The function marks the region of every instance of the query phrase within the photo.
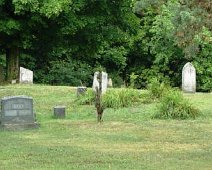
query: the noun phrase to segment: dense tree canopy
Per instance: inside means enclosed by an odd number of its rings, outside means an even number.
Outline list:
[[[0,3],[0,48],[3,49],[6,54],[7,64],[7,79],[9,80],[13,79],[17,79],[19,64],[19,56],[22,50],[30,49],[33,48],[32,42],[37,39],[35,32],[37,32],[46,27],[50,27],[52,20],[49,18],[54,18],[58,16],[62,9],[67,6],[69,2],[60,0],[58,1],[48,1],[26,0],[1,0]]]
[[[172,82],[173,85],[180,86],[181,82],[181,72],[183,65],[190,60],[196,66],[198,79],[198,90],[210,90],[212,87],[211,79],[212,75],[212,63],[211,59],[212,55],[211,50],[212,41],[211,23],[210,21],[212,13],[211,9],[212,5],[210,1],[205,0],[200,2],[196,0],[183,1],[179,0],[165,1],[145,0],[143,1],[138,1],[135,6],[134,10],[141,18],[142,23],[147,24],[148,31],[148,35],[143,34],[147,40],[146,45],[149,50],[149,54],[154,57],[152,58],[153,65],[149,72],[156,72],[162,73],[161,77],[167,79]],[[151,20],[149,18],[151,14]]]
[[[133,81],[133,86],[137,88],[144,88],[152,78],[156,77],[161,81],[165,81],[169,82],[174,86],[180,86],[181,82],[181,71],[184,64],[189,61],[193,63],[197,70],[197,80],[198,90],[208,91],[212,89],[212,62],[211,58],[212,54],[212,4],[210,0],[172,0],[168,1],[164,0],[110,0],[80,0],[76,1],[72,0],[0,0],[0,65],[2,64],[6,71],[6,79],[9,81],[13,79],[17,79],[19,64],[34,71],[34,78],[36,83],[46,83],[58,85],[81,85],[79,84],[91,85],[93,72],[101,67],[107,71],[112,78],[116,86],[124,83],[129,86]]]

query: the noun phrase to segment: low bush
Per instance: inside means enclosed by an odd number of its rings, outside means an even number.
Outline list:
[[[87,89],[87,91],[83,94],[79,95],[77,99],[77,103],[81,105],[90,105],[94,103],[95,101],[95,94],[93,90],[91,89]]]
[[[192,105],[189,101],[184,98],[182,92],[178,90],[174,89],[169,89],[164,95],[161,99],[160,106],[159,104],[158,110],[159,112],[153,117],[156,118],[161,118],[170,119],[168,118],[177,119],[183,119],[194,118],[200,114],[200,111]]]
[[[123,88],[121,89],[108,89],[106,93],[102,95],[102,101],[104,108],[118,108],[130,106],[134,103],[140,101],[141,95],[138,90],[132,89]],[[92,89],[88,89],[85,94],[79,96],[77,100],[78,104],[84,105],[85,104],[94,104],[95,100],[95,94]]]
[[[121,88],[123,89],[109,89],[103,97],[103,105],[108,108],[118,108],[130,106],[134,103],[138,102],[140,98],[140,94],[138,90],[125,88]]]
[[[150,81],[152,82],[148,84],[147,89],[149,90],[150,96],[153,99],[159,99],[163,97],[163,96],[170,87],[168,84],[169,83],[163,83],[165,82],[160,83],[158,79],[155,78]]]
[[[59,61],[52,61],[50,64],[50,69],[48,75],[44,76],[48,78],[46,81],[51,84],[54,85],[61,85],[78,86],[82,85],[82,84],[86,86],[91,85],[92,79],[93,70],[92,70],[91,66],[86,63],[77,61],[75,60],[68,60],[66,61],[63,60]]]

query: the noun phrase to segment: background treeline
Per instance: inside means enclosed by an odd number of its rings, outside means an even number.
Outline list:
[[[159,81],[169,82],[172,86],[181,86],[181,74],[183,65],[188,61],[195,65],[197,73],[197,90],[202,91],[210,91],[212,87],[212,3],[208,0],[142,0],[138,1],[134,0],[80,0],[76,1],[68,0],[0,0],[0,67],[3,67],[7,81],[13,74],[18,67],[10,68],[19,65],[34,71],[34,82],[56,85],[85,85],[90,86],[92,82],[93,73],[100,68],[108,72],[115,86],[119,86],[123,84],[136,88],[145,88],[148,83],[151,79],[156,77]],[[18,64],[11,64],[16,62],[18,60]]]

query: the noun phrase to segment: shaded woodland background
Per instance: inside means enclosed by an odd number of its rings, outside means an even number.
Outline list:
[[[211,91],[212,85],[212,2],[208,0],[142,0],[138,1],[134,0],[80,0],[76,1],[68,0],[0,0],[0,69],[4,76],[6,81],[18,78],[18,67],[22,66],[31,70],[34,72],[34,82],[39,83],[55,85],[66,85],[77,86],[83,84],[87,86],[91,86],[94,70],[104,69],[112,79],[115,87],[119,87],[123,84],[136,88],[144,88],[153,78],[157,78],[160,82],[169,82],[172,86],[181,87],[181,72],[185,63],[190,62],[195,66],[197,73],[197,91]]]

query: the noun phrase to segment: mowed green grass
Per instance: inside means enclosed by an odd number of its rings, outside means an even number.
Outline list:
[[[25,95],[33,97],[34,107],[40,127],[39,129],[20,131],[0,131],[0,169],[3,170],[46,169],[89,169],[93,170],[98,169],[150,169],[173,170],[184,169],[193,170],[212,169],[212,93],[206,93],[186,94],[185,97],[202,111],[201,115],[196,120],[165,120],[151,119],[151,117],[157,110],[156,103],[146,104],[140,104],[133,107],[118,109],[106,109],[104,112],[104,122],[100,124],[96,122],[95,107],[86,105],[81,106],[76,103],[76,90],[72,87],[32,85],[16,85],[14,86],[0,86],[0,97],[15,95]],[[53,107],[57,105],[62,105],[66,106],[66,119],[55,119],[52,117],[53,113]]]

